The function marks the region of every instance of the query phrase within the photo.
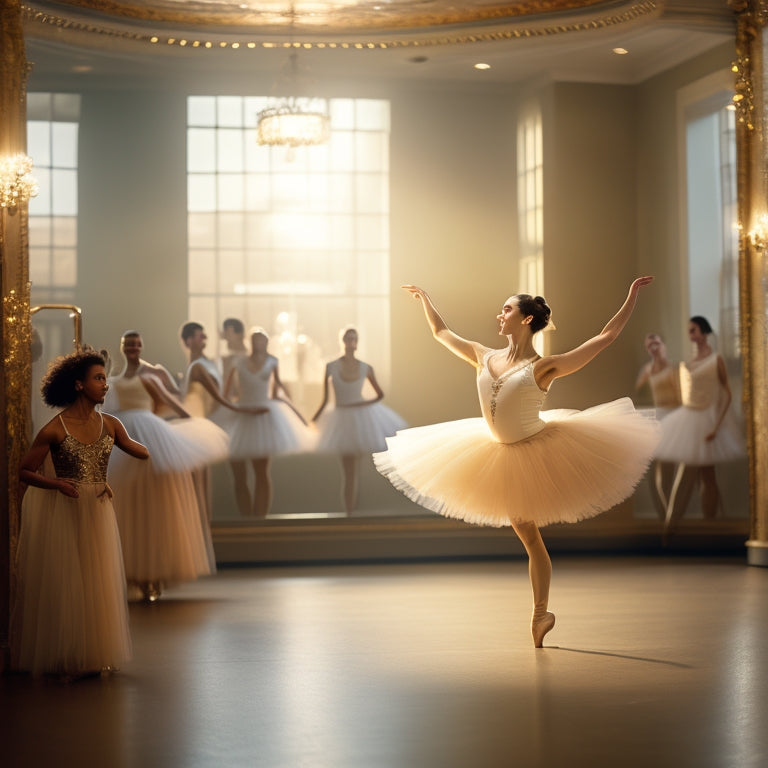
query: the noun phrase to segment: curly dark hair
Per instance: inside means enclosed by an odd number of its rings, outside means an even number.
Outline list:
[[[44,402],[51,407],[65,407],[74,403],[78,396],[75,383],[85,379],[90,368],[95,365],[106,366],[105,357],[92,348],[87,347],[79,351],[55,358],[50,364],[47,371],[41,382],[41,391]]]
[[[530,324],[532,333],[539,331],[546,327],[549,323],[551,315],[551,311],[544,298],[540,296],[533,297],[529,294],[520,294],[516,296],[518,302],[518,306],[523,316],[533,315],[533,319]]]

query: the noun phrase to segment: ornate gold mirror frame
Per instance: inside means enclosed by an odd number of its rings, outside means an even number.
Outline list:
[[[738,202],[741,233],[739,258],[740,316],[744,387],[743,392],[749,454],[750,514],[750,538],[747,543],[748,563],[768,567],[768,378],[766,368],[768,364],[768,323],[766,295],[768,284],[768,194],[767,187],[768,153],[766,104],[765,91],[768,86],[764,72],[765,25],[768,20],[768,2],[764,0],[732,0],[731,5],[737,16],[736,60],[733,66],[736,81],[738,176]]]

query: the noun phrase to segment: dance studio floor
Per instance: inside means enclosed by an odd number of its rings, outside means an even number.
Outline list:
[[[13,675],[0,679],[0,763],[7,768],[215,768],[469,768],[575,766],[746,768],[768,766],[768,569],[745,566],[743,558],[557,556],[551,603],[558,622],[542,650],[534,650],[527,629],[531,599],[523,560],[227,569],[217,576],[171,590],[156,605],[131,605],[135,659],[116,676],[65,685]]]

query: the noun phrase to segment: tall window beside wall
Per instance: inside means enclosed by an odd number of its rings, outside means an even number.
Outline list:
[[[543,272],[543,139],[541,114],[537,110],[524,113],[518,122],[517,143],[517,190],[519,249],[519,292],[534,295],[544,295]],[[536,345],[543,344],[541,333],[536,338]],[[538,353],[544,351],[537,346]]]
[[[77,218],[78,210],[77,187],[78,137],[80,98],[78,94],[29,93],[27,99],[27,137],[28,153],[33,159],[35,176],[39,184],[39,193],[29,204],[30,251],[29,255],[32,303],[72,303],[77,279]]]
[[[523,116],[518,125],[517,150],[517,189],[519,229],[519,271],[521,290],[535,295],[543,292],[543,167],[542,124],[540,112]]]
[[[294,398],[303,399],[305,385],[321,381],[325,361],[339,354],[339,329],[351,323],[360,330],[361,356],[370,361],[383,383],[389,378],[389,103],[377,99],[330,99],[331,137],[326,145],[293,149],[257,145],[255,116],[266,106],[267,98],[194,96],[188,98],[188,265],[189,317],[204,323],[212,340],[225,317],[237,317],[248,326],[263,326],[270,334],[270,350],[280,358],[282,379],[296,384]],[[211,356],[216,356],[215,344],[209,343]]]

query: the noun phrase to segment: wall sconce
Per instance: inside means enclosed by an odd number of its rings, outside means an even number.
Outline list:
[[[30,198],[37,196],[39,189],[37,181],[32,175],[32,159],[23,153],[0,158],[0,208],[7,209],[11,213],[15,212],[19,204],[28,202]]]
[[[756,226],[751,229],[748,233],[748,237],[750,242],[754,248],[761,251],[765,251],[768,246],[768,214],[764,213],[758,217]]]

